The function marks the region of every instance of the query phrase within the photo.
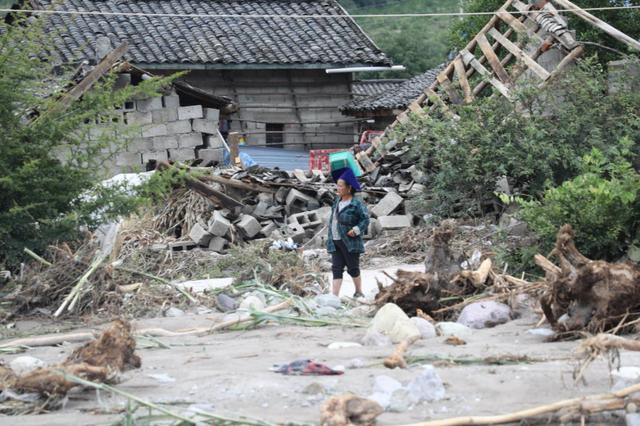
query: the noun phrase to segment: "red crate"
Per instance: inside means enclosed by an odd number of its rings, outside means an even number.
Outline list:
[[[336,152],[348,151],[348,149],[320,149],[309,151],[309,169],[314,170],[329,171],[329,154]]]

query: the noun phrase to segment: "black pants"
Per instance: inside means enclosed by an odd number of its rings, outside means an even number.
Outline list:
[[[333,279],[343,279],[343,272],[346,266],[348,274],[352,277],[355,278],[360,276],[359,262],[360,258],[360,253],[349,253],[346,246],[342,240],[333,240],[336,250],[336,251],[332,253],[332,267]]]

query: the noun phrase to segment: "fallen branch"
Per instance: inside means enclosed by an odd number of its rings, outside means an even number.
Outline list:
[[[193,303],[197,303],[197,301],[189,292],[172,282],[160,277],[144,272],[124,267],[117,265],[112,265],[114,269],[119,271],[126,272],[143,276],[162,283],[172,287],[187,298],[187,299]]]
[[[411,338],[401,341],[397,346],[392,354],[383,361],[384,366],[391,369],[396,368],[407,368],[407,363],[404,356],[410,345],[414,343],[418,338]]]
[[[461,417],[410,424],[405,426],[448,426],[477,425],[493,425],[498,424],[513,423],[539,416],[552,413],[558,414],[561,410],[578,415],[588,415],[608,411],[623,409],[629,401],[627,398],[633,394],[640,391],[640,383],[615,392],[593,395],[565,400],[503,415],[487,416],[475,416]],[[636,404],[640,402],[640,398],[628,398]]]
[[[573,376],[575,381],[578,382],[583,379],[585,371],[597,358],[610,354],[609,362],[610,368],[613,360],[619,360],[619,350],[623,349],[631,351],[640,351],[640,341],[625,338],[611,334],[606,334],[602,333],[595,336],[585,339],[580,345],[577,350],[578,353],[582,358],[574,370]]]
[[[102,263],[106,256],[102,255],[96,257],[92,263],[89,268],[78,281],[76,285],[74,286],[61,305],[54,314],[54,317],[58,317],[67,307],[67,310],[71,311],[79,299],[82,291],[85,284],[88,280],[91,275],[95,272]]]

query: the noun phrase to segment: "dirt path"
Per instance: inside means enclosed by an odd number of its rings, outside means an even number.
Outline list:
[[[338,341],[358,341],[364,333],[364,329],[335,327],[313,328],[272,325],[264,328],[242,332],[228,332],[202,337],[164,338],[158,339],[171,348],[139,349],[143,368],[126,373],[125,379],[118,387],[137,396],[166,406],[178,412],[184,412],[193,405],[218,414],[251,416],[274,422],[318,423],[320,406],[325,396],[306,395],[302,391],[312,383],[321,384],[330,395],[349,391],[365,397],[371,394],[374,377],[384,374],[404,383],[419,374],[421,367],[415,364],[406,370],[388,370],[382,366],[382,358],[391,352],[392,347],[361,347],[329,350],[326,345]],[[444,344],[441,337],[420,341],[409,351],[412,356],[467,357],[481,358],[494,355],[524,355],[546,361],[527,364],[435,366],[445,384],[447,394],[445,400],[422,404],[404,413],[386,413],[379,417],[379,424],[393,425],[461,415],[485,415],[507,412],[577,396],[607,391],[610,387],[606,362],[597,362],[587,371],[587,385],[574,386],[571,376],[573,365],[568,359],[578,342],[543,343],[543,338],[527,333],[535,319],[529,316],[491,329],[475,331],[467,345],[455,347]],[[121,418],[122,414],[100,414],[123,408],[124,399],[101,393],[98,399],[93,390],[71,395],[65,409],[50,414],[5,418],[2,424],[39,425],[81,425],[110,424]],[[268,370],[272,365],[308,357],[332,366],[349,366],[356,357],[365,367],[355,369],[347,368],[344,375],[317,377],[283,376]],[[161,327],[176,330],[210,324],[220,314],[203,314],[172,318],[161,318],[136,321],[138,327]],[[35,348],[26,353],[48,362],[54,362],[64,358],[75,345]],[[640,354],[622,353],[622,365],[637,365],[640,361]],[[620,420],[612,418],[605,423],[615,424]],[[16,356],[5,356],[5,362]]]

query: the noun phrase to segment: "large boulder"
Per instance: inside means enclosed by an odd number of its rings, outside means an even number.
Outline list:
[[[411,321],[404,311],[394,304],[390,303],[380,308],[374,317],[370,325],[369,329],[383,334],[389,337],[395,344],[407,339],[415,339],[421,337],[421,333],[417,326]]]
[[[494,326],[508,322],[511,318],[511,311],[510,307],[502,303],[491,301],[482,301],[468,304],[461,312],[457,322],[471,328],[480,329]]]

